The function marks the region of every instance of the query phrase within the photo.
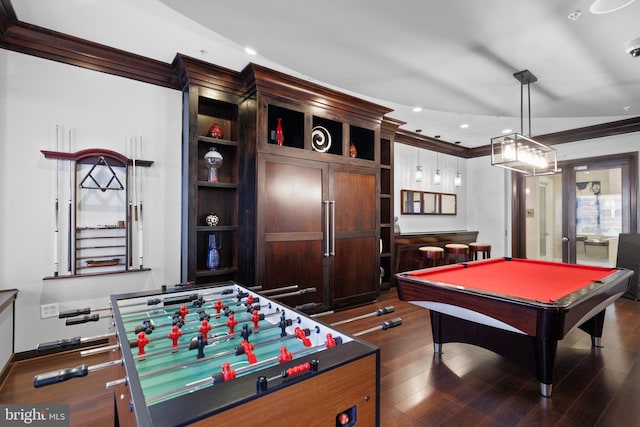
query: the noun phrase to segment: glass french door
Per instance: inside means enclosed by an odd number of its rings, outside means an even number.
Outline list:
[[[631,193],[629,161],[625,159],[605,160],[595,161],[576,161],[563,165],[561,172],[553,175],[525,177],[525,196],[526,258],[566,262],[590,265],[615,266],[617,257],[618,237],[620,233],[630,232],[631,211],[630,207]]]

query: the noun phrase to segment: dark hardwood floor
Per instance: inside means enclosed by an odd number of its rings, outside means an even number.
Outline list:
[[[486,350],[464,344],[444,344],[444,355],[434,358],[428,311],[398,300],[394,289],[381,295],[376,303],[321,317],[322,322],[331,323],[369,313],[376,308],[391,305],[396,309],[395,313],[382,317],[372,317],[340,325],[340,329],[349,333],[364,331],[391,317],[402,317],[403,325],[397,328],[369,333],[360,337],[381,347],[381,427],[436,426],[640,426],[640,303],[627,299],[621,299],[608,309],[603,338],[603,348],[591,349],[589,336],[580,330],[573,330],[559,345],[555,369],[553,398],[540,397],[537,381],[534,376],[508,361]],[[81,359],[76,352],[43,357],[15,363],[0,390],[0,403],[69,403],[72,426],[110,426],[114,424],[113,393],[105,388],[105,382],[114,379],[110,368],[92,372],[86,377],[38,389],[33,389],[33,375],[58,368],[100,363],[108,360],[108,354]],[[260,425],[270,425],[263,418]]]

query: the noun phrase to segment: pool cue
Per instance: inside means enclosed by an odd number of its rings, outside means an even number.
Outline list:
[[[137,174],[136,159],[137,155],[136,150],[136,141],[137,137],[133,137],[131,141],[132,148],[133,178],[133,184],[132,188],[133,192],[133,221],[138,221],[138,203],[137,184],[136,186],[137,180]],[[133,267],[133,260],[132,265]]]
[[[126,221],[127,227],[126,233],[127,235],[127,246],[128,244],[127,252],[128,256],[126,261],[129,268],[133,268],[133,234],[132,230],[133,218],[133,191],[130,187],[129,180],[128,178],[127,190],[128,200],[127,223]],[[132,139],[133,138],[129,137],[129,147],[130,153],[128,154],[132,157],[135,157],[133,151],[133,144]],[[133,162],[132,167],[135,162],[134,158],[132,161]],[[127,168],[127,172],[130,170]],[[133,178],[130,180],[133,181]]]
[[[388,306],[383,308],[379,308],[370,313],[358,316],[344,320],[329,324],[331,326],[336,326],[363,319],[374,316],[379,316],[390,313],[394,312],[395,309],[394,306]]]
[[[352,335],[356,337],[372,332],[380,330],[387,330],[387,329],[399,326],[403,323],[401,318],[396,318],[383,322],[378,326],[371,328],[352,334]]]
[[[69,163],[69,189],[68,212],[68,258],[67,269],[70,275],[74,273],[75,268],[72,269],[72,207],[73,185],[73,179],[72,162],[70,158]],[[69,153],[71,153],[71,129],[69,129]]]
[[[56,159],[55,187],[54,212],[54,271],[53,276],[58,278],[59,272],[59,189],[59,173],[60,161]],[[56,147],[56,151],[59,151],[59,125],[56,125],[56,135],[55,139]]]
[[[142,206],[142,170],[138,173],[140,174],[139,179],[139,194],[140,200],[138,201],[139,209],[138,234],[139,232],[139,269],[143,269],[143,229]],[[138,155],[142,158],[142,135],[139,138],[139,150]],[[134,187],[136,184],[134,181]]]
[[[79,336],[67,339],[61,339],[54,341],[38,344],[37,349],[38,352],[56,349],[61,349],[69,346],[82,344],[93,341],[111,337],[116,336],[115,332],[106,334],[90,337],[81,338]]]

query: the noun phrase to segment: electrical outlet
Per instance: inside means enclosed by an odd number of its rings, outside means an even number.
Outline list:
[[[56,317],[59,315],[59,310],[58,303],[53,303],[49,304],[41,305],[41,319]]]

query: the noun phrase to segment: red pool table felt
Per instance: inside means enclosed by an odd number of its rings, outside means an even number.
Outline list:
[[[436,268],[408,272],[408,276],[432,282],[438,282],[452,286],[488,293],[515,297],[529,300],[552,303],[592,283],[603,279],[615,269],[610,267],[604,267],[557,263],[534,260],[497,258],[466,264],[457,264]]]

